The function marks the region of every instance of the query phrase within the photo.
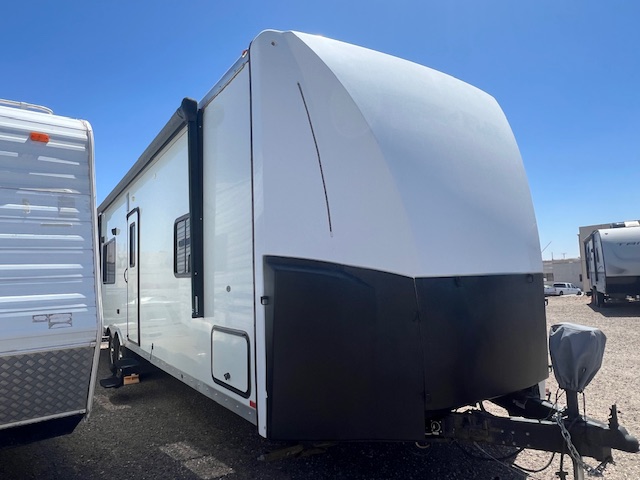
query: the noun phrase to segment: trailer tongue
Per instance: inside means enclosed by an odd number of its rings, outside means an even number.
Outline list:
[[[638,440],[619,424],[616,405],[612,405],[607,424],[579,414],[578,394],[584,390],[600,368],[606,339],[603,333],[597,329],[567,323],[553,326],[550,333],[550,348],[553,370],[559,387],[566,392],[566,409],[541,398],[533,388],[491,400],[496,404],[506,409],[512,417],[502,417],[493,415],[485,410],[472,410],[462,413],[451,413],[439,420],[432,420],[427,438],[457,440],[504,445],[569,454],[573,464],[574,479],[582,479],[585,472],[593,476],[601,476],[608,463],[613,463],[612,449],[634,453],[639,451]],[[596,468],[587,464],[582,457],[591,457],[601,462]],[[567,472],[558,472],[562,476]]]

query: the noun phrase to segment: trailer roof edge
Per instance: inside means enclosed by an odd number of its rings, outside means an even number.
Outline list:
[[[180,106],[158,134],[127,173],[111,192],[107,196],[98,207],[98,213],[102,213],[131,183],[151,162],[157,154],[169,141],[173,139],[180,129],[187,125],[187,122],[196,118],[198,109],[198,102],[193,99],[186,97],[182,101]]]

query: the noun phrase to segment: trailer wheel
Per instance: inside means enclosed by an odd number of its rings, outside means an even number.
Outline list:
[[[592,301],[593,305],[599,308],[603,306],[604,300],[604,295],[597,291],[594,286],[592,293]]]
[[[115,364],[122,356],[122,349],[120,343],[119,337],[117,333],[113,334],[115,335],[109,337],[109,367],[112,373],[116,373],[116,368]]]
[[[597,298],[598,306],[603,308],[607,306],[606,305],[605,297],[604,293],[598,292],[597,293]]]

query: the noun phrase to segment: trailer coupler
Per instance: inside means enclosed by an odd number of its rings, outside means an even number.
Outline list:
[[[639,441],[629,434],[625,428],[619,425],[616,405],[612,406],[608,424],[581,416],[571,418],[548,402],[541,401],[537,408],[539,412],[547,409],[548,415],[542,418],[504,417],[495,415],[483,410],[472,410],[460,413],[451,413],[437,421],[431,421],[430,432],[427,432],[427,438],[434,439],[438,438],[519,447],[561,453],[565,453],[573,447],[580,456],[592,457],[601,462],[612,462],[612,449],[635,453],[639,451]]]

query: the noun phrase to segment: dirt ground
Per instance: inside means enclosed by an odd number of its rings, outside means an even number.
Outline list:
[[[636,438],[640,437],[640,303],[613,305],[598,309],[590,305],[590,296],[550,297],[546,308],[548,328],[555,324],[568,322],[595,327],[603,331],[607,338],[602,368],[585,390],[586,408],[587,416],[602,421],[607,421],[612,403],[617,404],[620,424],[626,428]],[[605,478],[611,480],[640,480],[640,455],[613,451],[615,465],[609,465],[605,472]],[[526,450],[517,457],[515,463],[531,469],[540,468],[549,460],[550,454]],[[552,465],[543,472],[531,474],[531,478],[549,480],[558,478],[555,474],[559,469],[559,455],[556,455]],[[553,402],[556,396],[557,384],[552,373],[547,383]],[[568,478],[573,478],[570,460],[565,457],[565,470],[569,472]],[[586,457],[586,462],[593,467],[597,466],[597,461]],[[562,397],[558,403],[564,405],[566,400]],[[578,400],[582,411],[582,395]]]

